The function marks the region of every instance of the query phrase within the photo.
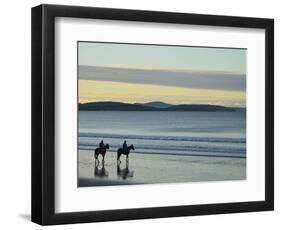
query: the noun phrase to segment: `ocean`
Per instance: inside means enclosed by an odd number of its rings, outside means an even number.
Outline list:
[[[149,154],[182,155],[205,156],[221,156],[246,158],[246,112],[240,112],[150,112],[144,111],[140,112],[130,111],[79,111],[78,146],[80,150],[92,150],[96,148],[101,140],[110,145],[109,152],[116,152],[118,148],[122,146],[124,140],[126,140],[128,145],[134,144],[135,149],[134,154],[140,153]]]

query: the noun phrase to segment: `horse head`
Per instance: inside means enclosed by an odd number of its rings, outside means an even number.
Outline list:
[[[131,144],[130,149],[135,150],[134,145],[132,145]]]
[[[106,144],[105,147],[107,149],[109,149],[109,144]]]

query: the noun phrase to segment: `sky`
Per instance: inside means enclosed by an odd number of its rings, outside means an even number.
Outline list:
[[[78,69],[79,91],[79,103],[94,101],[116,101],[133,103],[138,102],[161,101],[174,104],[214,104],[230,106],[246,106],[246,49],[215,48],[199,47],[175,46],[108,43],[88,42],[78,42]]]

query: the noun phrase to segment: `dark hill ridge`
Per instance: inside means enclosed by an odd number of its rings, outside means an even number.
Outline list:
[[[160,101],[151,101],[153,102],[143,103],[144,104],[138,103],[136,103],[134,104],[141,105],[157,108],[167,108],[173,106],[172,104],[168,104]]]
[[[154,108],[136,104],[123,103],[119,102],[91,102],[89,103],[79,104],[79,110],[91,110],[96,111],[103,110],[122,111],[154,111]]]
[[[79,102],[78,108],[79,110],[90,111],[213,111],[230,112],[234,112],[237,110],[233,108],[215,105],[199,104],[189,104],[175,105],[171,105],[168,107],[161,108],[157,107],[149,106],[146,104],[133,104],[117,102],[89,102],[91,103],[86,103],[80,104]]]

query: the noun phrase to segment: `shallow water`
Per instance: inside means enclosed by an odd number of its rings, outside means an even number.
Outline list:
[[[78,142],[80,150],[92,150],[96,148],[99,142],[103,139],[105,143],[109,143],[111,152],[116,152],[126,138],[128,145],[133,144],[135,148],[135,153],[157,154],[184,155],[226,156],[233,157],[246,157],[246,112],[138,112],[132,111],[128,112],[124,111],[79,111],[79,125]]]

